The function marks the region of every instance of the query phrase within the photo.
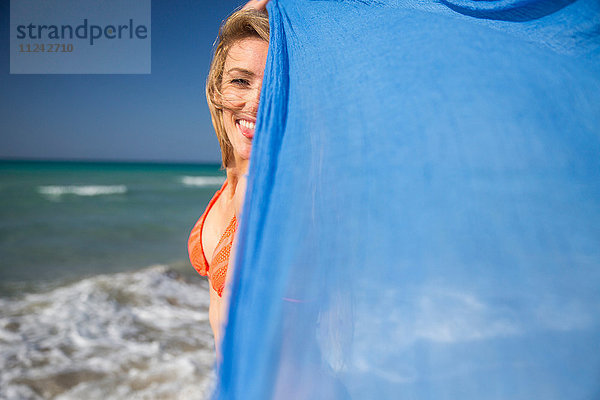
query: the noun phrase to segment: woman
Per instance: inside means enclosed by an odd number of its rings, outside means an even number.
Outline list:
[[[232,14],[221,27],[214,56],[211,64],[207,81],[206,94],[213,124],[221,147],[223,167],[226,172],[226,181],[213,198],[191,232],[188,244],[190,259],[194,267],[200,274],[208,276],[210,289],[209,319],[214,335],[218,362],[220,358],[220,344],[227,313],[227,278],[231,276],[233,243],[245,192],[245,179],[251,152],[263,74],[268,50],[269,30],[268,16],[264,10],[267,1],[250,1],[243,9]]]

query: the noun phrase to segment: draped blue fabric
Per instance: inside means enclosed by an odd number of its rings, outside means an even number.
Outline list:
[[[216,399],[429,399],[433,400],[530,399],[600,399],[600,3],[596,0],[337,0],[270,0],[271,37],[240,237],[229,322],[223,346],[224,361],[220,369]]]

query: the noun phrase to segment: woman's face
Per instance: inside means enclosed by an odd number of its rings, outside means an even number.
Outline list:
[[[221,87],[221,92],[223,96],[223,123],[229,140],[233,147],[236,166],[241,169],[246,165],[250,157],[262,82],[268,49],[268,42],[258,38],[247,38],[235,42],[229,50],[225,62]]]

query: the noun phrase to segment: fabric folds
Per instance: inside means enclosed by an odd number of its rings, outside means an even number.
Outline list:
[[[599,397],[600,352],[600,122],[599,5],[597,1],[366,1],[270,0],[271,37],[243,217],[240,225],[236,275],[216,399],[532,399],[589,399]],[[520,17],[499,18],[517,10]]]

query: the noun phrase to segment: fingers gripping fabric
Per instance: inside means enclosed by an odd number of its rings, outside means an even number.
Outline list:
[[[600,4],[596,1],[458,1],[348,1],[272,0],[269,4],[271,35],[243,218],[238,231],[239,245],[229,321],[225,337],[216,399],[464,399],[597,399],[600,370],[600,151]]]

